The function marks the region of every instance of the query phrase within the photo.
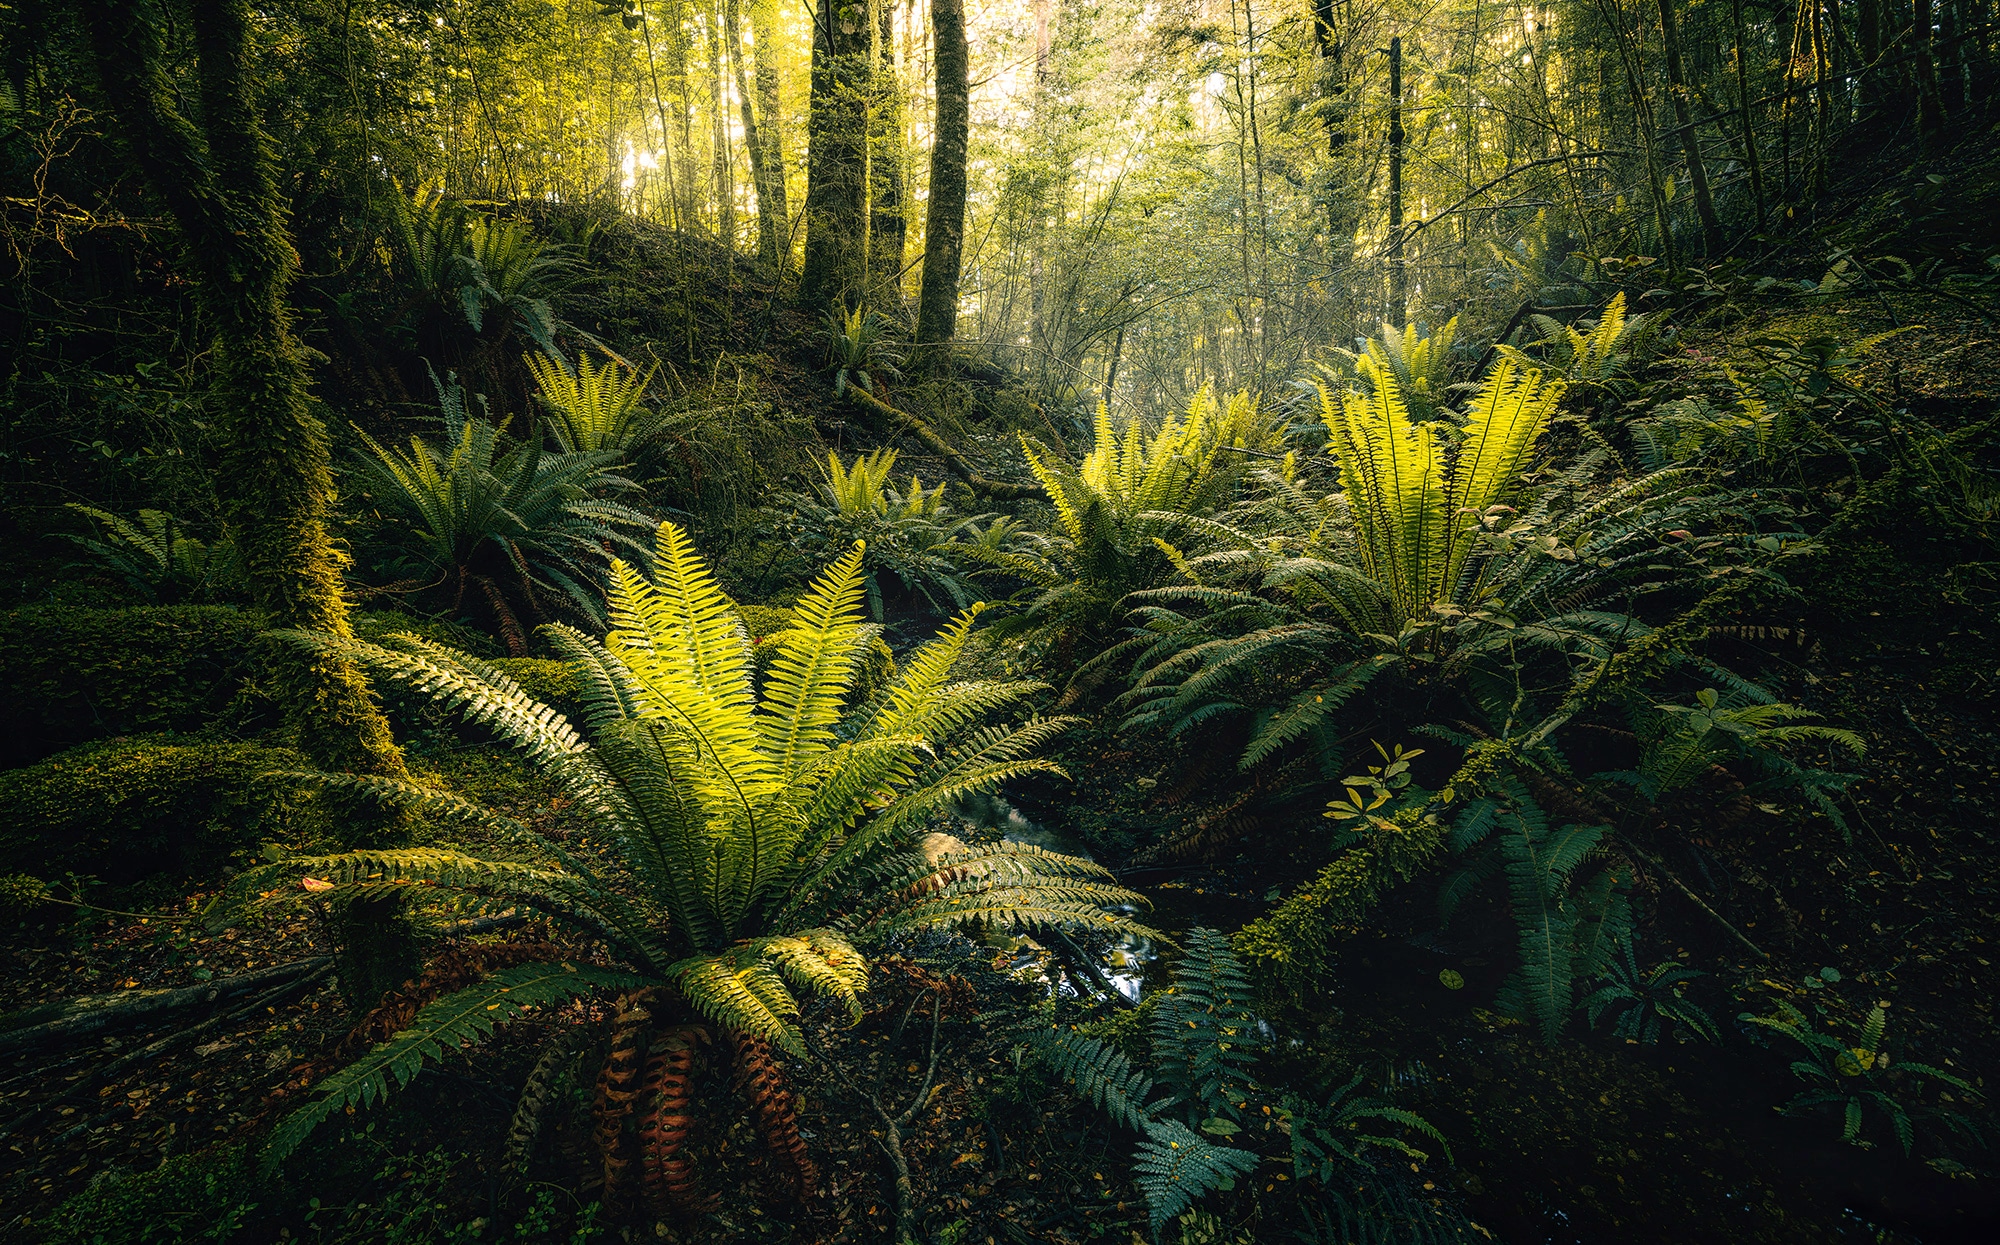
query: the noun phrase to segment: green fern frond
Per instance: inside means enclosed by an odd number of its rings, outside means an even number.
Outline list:
[[[427,1062],[436,1062],[463,1046],[486,1038],[498,1025],[515,1020],[532,1009],[573,999],[599,989],[631,989],[647,984],[647,979],[627,972],[573,963],[533,963],[503,969],[474,986],[424,1006],[409,1027],[313,1088],[311,1101],[281,1121],[264,1146],[262,1161],[267,1173],[289,1156],[326,1119],[349,1108],[368,1108],[410,1082]]]
[[[1152,1089],[1152,1079],[1134,1066],[1124,1052],[1104,1042],[1069,1031],[1040,1031],[1029,1038],[1030,1046],[1055,1074],[1069,1083],[1079,1097],[1103,1110],[1117,1123],[1139,1132],[1153,1116],[1145,1102]]]
[[[783,775],[791,777],[832,738],[831,725],[838,719],[853,676],[862,619],[863,583],[861,569],[865,547],[859,542],[817,578],[793,610],[791,626],[778,649],[766,681],[758,721],[764,744]]]
[[[1134,1162],[1134,1175],[1146,1202],[1154,1233],[1211,1191],[1231,1189],[1236,1179],[1253,1173],[1259,1160],[1254,1152],[1214,1144],[1175,1120],[1153,1120],[1146,1123],[1147,1137],[1141,1141]]]

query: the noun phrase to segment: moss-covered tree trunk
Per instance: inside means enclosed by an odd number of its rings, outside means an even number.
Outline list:
[[[870,119],[870,196],[869,239],[870,301],[900,314],[903,304],[900,285],[907,235],[902,92],[894,60],[893,5],[887,0],[878,0],[877,65]]]
[[[800,301],[812,310],[853,305],[862,295],[866,274],[868,183],[867,116],[872,74],[872,30],[865,0],[820,0],[815,11],[808,138],[808,181],[805,215],[806,236],[800,288]]]
[[[781,250],[785,240],[786,223],[783,210],[782,168],[773,168],[766,145],[767,139],[759,122],[747,70],[742,36],[739,0],[727,0],[724,15],[726,34],[755,192],[757,197],[759,257],[762,263],[779,271]],[[774,174],[780,188],[774,195],[772,184]],[[764,120],[767,125],[772,121],[767,114]]]
[[[920,344],[935,347],[951,342],[955,336],[967,196],[967,149],[969,126],[969,53],[962,0],[931,0],[935,56],[936,113],[916,339]]]
[[[120,135],[181,232],[200,308],[214,333],[214,392],[223,432],[217,483],[227,526],[240,554],[256,604],[280,626],[346,637],[351,635],[342,594],[342,558],[325,524],[333,492],[327,438],[308,401],[308,372],[285,296],[297,264],[252,95],[250,8],[246,0],[189,0],[187,12],[196,58],[200,126],[182,114],[154,6],[132,0],[106,0],[86,7],[104,92],[118,115]],[[273,690],[301,750],[322,769],[405,778],[404,763],[360,670],[339,657],[280,645],[272,651]],[[411,966],[407,941],[384,930],[376,913],[353,941],[377,948],[366,963],[347,970],[346,992],[357,1000],[401,980]],[[371,810],[354,809],[344,821],[355,846],[383,837],[394,823]]]
[[[779,46],[772,0],[751,0],[749,17],[755,40],[755,77],[757,97],[763,120],[760,132],[764,145],[766,167],[774,220],[781,227],[778,242],[780,272],[788,271],[792,261],[792,234],[783,138],[784,119],[778,70]]]

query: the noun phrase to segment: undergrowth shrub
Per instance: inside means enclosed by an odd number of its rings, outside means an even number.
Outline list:
[[[34,1229],[37,1238],[51,1245],[179,1245],[184,1242],[226,1241],[237,1235],[257,1205],[242,1147],[231,1145],[171,1157],[149,1172],[108,1172],[68,1199]]]
[[[197,729],[232,707],[259,666],[259,637],[265,625],[262,615],[219,606],[149,606],[115,609],[32,606],[0,615],[0,707],[0,765],[15,766],[31,763],[68,747],[109,736]],[[255,707],[245,702],[234,707],[252,715]]]
[[[268,774],[305,769],[305,759],[291,750],[246,743],[179,739],[171,735],[105,741],[76,748],[34,765],[0,774],[0,805],[9,811],[0,826],[0,850],[16,867],[46,878],[76,873],[120,885],[163,872],[193,873],[227,858],[230,853],[285,834],[315,805],[296,785]]]

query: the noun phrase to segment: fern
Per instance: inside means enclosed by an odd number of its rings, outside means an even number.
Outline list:
[[[642,374],[619,358],[609,357],[597,366],[586,356],[580,356],[573,365],[560,354],[541,353],[522,356],[538,388],[537,397],[549,417],[547,426],[563,453],[614,453],[630,463],[644,456],[657,442],[698,419],[696,412],[680,411],[670,417],[642,406],[653,374]]]
[[[1451,349],[1455,340],[1458,321],[1456,316],[1433,334],[1423,334],[1414,323],[1399,330],[1384,322],[1377,339],[1359,339],[1360,351],[1336,350],[1367,390],[1380,390],[1386,379],[1409,404],[1416,419],[1423,420],[1437,419],[1444,415]]]
[[[1250,1005],[1254,990],[1224,935],[1199,926],[1187,934],[1185,956],[1175,965],[1172,984],[1153,1009],[1150,1029],[1159,1085],[1171,1095],[1160,1107],[1178,1106],[1193,1123],[1217,1116],[1236,1117],[1253,1084],[1249,1072],[1263,1044],[1260,1022]]]
[[[1079,1036],[1073,1032],[1043,1033],[1030,1040],[1034,1050],[1053,1072],[1071,1085],[1078,1097],[1104,1111],[1114,1122],[1140,1132],[1152,1117],[1152,1110],[1145,1102],[1153,1087],[1152,1078],[1134,1066],[1124,1052],[1102,1041]]]
[[[911,850],[926,821],[960,797],[1026,774],[1060,771],[1038,755],[1071,721],[1035,718],[1016,727],[976,727],[978,720],[1033,693],[1035,684],[945,682],[971,631],[967,614],[921,651],[865,711],[855,711],[856,651],[868,634],[859,617],[860,550],[836,562],[800,601],[761,685],[738,615],[684,532],[670,524],[660,528],[649,577],[621,561],[611,565],[611,633],[602,645],[569,628],[550,633],[585,675],[584,728],[528,697],[495,667],[407,636],[394,648],[306,635],[294,640],[350,655],[497,733],[555,782],[615,850],[616,870],[606,871],[521,826],[443,790],[365,776],[325,776],[325,781],[503,833],[530,858],[500,859],[442,848],[381,850],[283,860],[242,874],[211,911],[228,920],[247,902],[283,902],[304,892],[395,888],[443,901],[531,906],[601,939],[651,987],[665,987],[725,1028],[799,1053],[801,998],[830,998],[858,1016],[868,965],[853,939],[928,925],[1138,927],[1121,915],[1144,902],[1090,862],[1005,843],[932,866]],[[376,1064],[327,1083],[373,1101]]]
[[[1134,1176],[1147,1203],[1151,1226],[1156,1233],[1164,1224],[1210,1193],[1232,1189],[1237,1178],[1253,1173],[1259,1159],[1255,1153],[1213,1143],[1174,1120],[1150,1120],[1134,1158]]]
[[[267,1141],[262,1159],[267,1173],[294,1151],[321,1122],[350,1107],[369,1107],[410,1082],[426,1063],[441,1061],[448,1053],[490,1035],[498,1025],[518,1019],[532,1009],[577,998],[597,989],[628,989],[645,983],[634,973],[585,965],[536,963],[500,970],[483,982],[425,1006],[408,1028],[314,1087],[312,1101],[283,1119]]]

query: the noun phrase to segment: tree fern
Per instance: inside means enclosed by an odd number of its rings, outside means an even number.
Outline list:
[[[868,976],[856,939],[924,925],[1123,928],[1141,900],[1092,863],[1010,843],[979,849],[937,866],[912,850],[928,818],[962,796],[1054,767],[1038,754],[1070,721],[1034,718],[1015,727],[977,726],[978,719],[1017,703],[1034,685],[945,682],[973,622],[960,617],[865,708],[854,705],[859,618],[859,550],[835,563],[793,611],[784,649],[760,686],[741,622],[682,530],[661,526],[650,577],[620,561],[611,566],[611,633],[602,645],[571,628],[550,633],[583,672],[586,717],[581,730],[485,663],[405,636],[395,648],[301,636],[299,642],[335,647],[499,734],[551,778],[617,852],[614,870],[591,865],[529,830],[444,791],[352,775],[326,779],[505,832],[525,859],[498,859],[435,847],[288,859],[243,873],[212,910],[225,919],[247,902],[280,902],[308,890],[344,893],[372,888],[533,906],[602,940],[647,984],[718,1024],[797,1053],[800,998],[828,997],[856,1012]],[[364,1070],[338,1084],[378,1085]],[[329,1113],[322,1110],[295,1125],[304,1131]]]
[[[523,359],[538,387],[537,397],[547,414],[550,433],[565,453],[611,452],[630,462],[671,430],[673,422],[642,405],[653,374],[642,374],[614,356],[595,366],[587,355],[580,355],[573,365],[560,354],[524,354]]]

